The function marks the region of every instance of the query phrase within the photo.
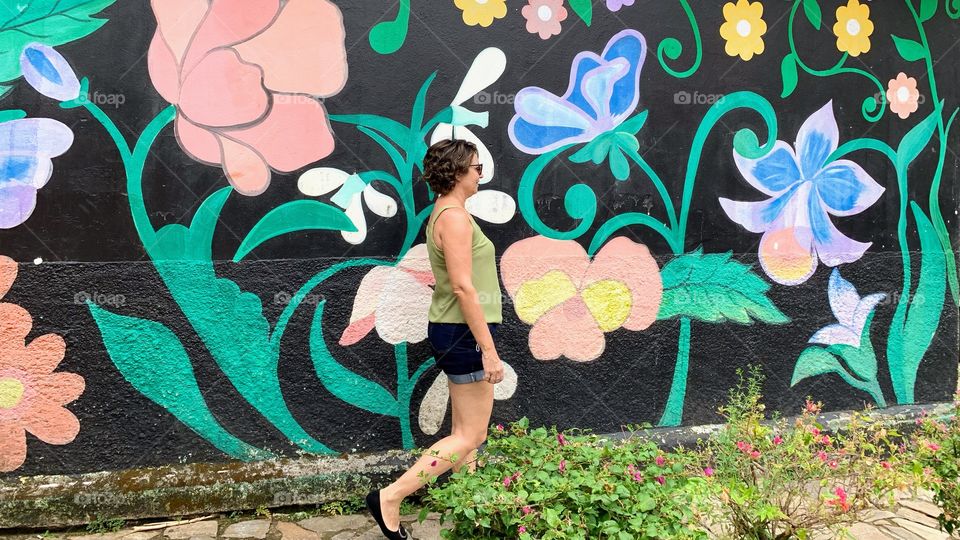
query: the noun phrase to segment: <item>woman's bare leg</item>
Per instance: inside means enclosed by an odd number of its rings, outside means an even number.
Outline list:
[[[385,524],[389,530],[397,530],[399,526],[399,511],[401,500],[421,487],[426,481],[427,474],[435,478],[452,467],[451,458],[455,457],[458,462],[473,452],[485,441],[493,403],[493,385],[485,381],[466,384],[449,384],[453,416],[453,429],[451,435],[442,439],[429,448],[410,469],[390,485],[380,490],[381,509]]]

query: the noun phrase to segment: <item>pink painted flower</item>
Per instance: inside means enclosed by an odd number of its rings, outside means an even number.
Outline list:
[[[577,241],[559,240],[538,236],[516,242],[505,251],[501,260],[501,275],[519,318],[532,326],[529,337],[529,347],[534,357],[540,360],[552,360],[564,356],[575,361],[589,361],[598,358],[605,348],[605,333],[621,328],[637,331],[646,329],[655,321],[660,305],[663,288],[658,266],[646,247],[622,236],[611,240],[591,260]]]
[[[912,77],[908,77],[905,73],[900,72],[896,79],[889,79],[886,95],[891,111],[896,114],[902,119],[906,119],[909,115],[918,109],[919,95],[919,91],[917,88],[917,80]]]
[[[242,2],[226,0],[151,0],[158,27],[148,52],[148,67],[153,84],[164,99],[177,106],[176,135],[183,149],[200,162],[221,165],[230,183],[243,195],[256,195],[267,190],[272,171],[291,172],[331,154],[335,144],[321,98],[337,94],[345,85],[347,73],[344,25],[340,11],[330,0],[253,0]]]
[[[64,357],[66,346],[62,337],[52,333],[39,336],[27,345],[26,339],[32,328],[32,317],[25,309],[12,303],[0,303],[0,472],[10,472],[20,467],[26,459],[27,449],[26,432],[30,433],[47,444],[62,445],[72,442],[80,430],[78,418],[64,406],[77,399],[85,389],[85,380],[77,374],[54,371]],[[8,257],[0,256],[0,299],[6,294],[16,277],[18,270],[17,264]]]
[[[666,461],[664,457],[658,455],[655,460],[657,466],[661,466],[662,467],[664,465]]]
[[[526,30],[531,33],[535,33],[539,34],[540,38],[545,40],[552,36],[560,33],[561,29],[561,22],[567,18],[567,11],[563,6],[563,0],[529,0],[528,4],[522,8],[521,12],[526,20]]]
[[[708,477],[712,477],[714,474],[714,470],[710,467],[708,466],[703,469],[704,473],[704,476]]]
[[[415,343],[426,339],[428,322],[427,318],[432,295],[432,285],[436,282],[430,267],[425,243],[412,247],[396,266],[376,266],[362,279],[357,291],[349,324],[340,337],[339,343],[344,346],[356,344],[375,327],[379,336],[389,344],[398,344],[404,342]]]

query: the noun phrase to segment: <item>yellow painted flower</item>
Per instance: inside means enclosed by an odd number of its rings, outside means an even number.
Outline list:
[[[463,11],[462,17],[465,24],[472,26],[478,25],[487,27],[491,25],[495,19],[503,18],[507,12],[507,8],[504,0],[454,0],[455,6]]]
[[[849,0],[846,6],[837,7],[836,13],[837,21],[833,27],[833,31],[837,38],[837,48],[842,52],[848,53],[852,56],[857,56],[870,50],[871,43],[869,37],[874,32],[874,26],[869,17],[869,6],[861,4],[858,0]]]
[[[768,28],[762,18],[763,10],[763,5],[759,2],[752,3],[747,0],[738,0],[736,4],[729,2],[724,5],[723,10],[725,21],[720,28],[720,35],[726,40],[725,51],[730,56],[739,56],[743,61],[748,61],[756,54],[761,54],[764,50],[764,43],[762,37]]]

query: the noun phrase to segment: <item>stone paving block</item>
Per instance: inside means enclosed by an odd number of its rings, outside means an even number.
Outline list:
[[[898,501],[901,506],[920,512],[935,519],[943,512],[941,510],[937,505],[927,501],[914,499],[905,499]]]
[[[122,536],[122,540],[152,540],[160,536],[162,531],[160,530],[151,530],[149,531],[139,531],[131,532]]]
[[[362,515],[344,515],[340,516],[318,517],[308,519],[298,522],[298,526],[321,534],[329,532],[337,532],[349,529],[359,529],[368,526],[374,522],[369,517]]]
[[[936,529],[938,528],[938,522],[935,518],[931,517],[926,514],[909,508],[903,507],[897,511],[898,516],[919,524]]]
[[[875,526],[864,523],[857,523],[848,529],[849,536],[857,540],[888,540],[891,538],[885,534]]]
[[[276,530],[281,533],[282,540],[319,540],[320,536],[318,533],[305,529],[294,523],[282,521],[276,521]]]
[[[878,527],[881,530],[888,536],[896,540],[927,540],[914,534],[907,530],[897,526],[882,525]]]
[[[874,523],[891,520],[897,516],[897,514],[890,511],[875,509],[870,509],[863,514],[862,521],[869,523]]]
[[[439,521],[435,520],[427,519],[422,523],[414,522],[405,526],[411,537],[416,540],[439,540],[441,527]]]
[[[936,527],[928,527],[904,518],[896,518],[894,521],[901,527],[917,535],[925,540],[949,540],[950,537]]]
[[[258,520],[242,521],[231,525],[220,535],[224,538],[253,538],[259,540],[263,540],[266,536],[270,528],[271,520]]]
[[[201,536],[217,537],[218,523],[214,520],[207,520],[188,524],[172,526],[163,530],[163,535],[172,540],[187,540],[192,537]]]
[[[189,539],[190,540],[216,540],[215,537],[209,536],[194,536]]]

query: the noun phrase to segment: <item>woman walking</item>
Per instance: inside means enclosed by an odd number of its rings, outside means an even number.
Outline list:
[[[465,201],[477,192],[482,171],[476,146],[465,140],[444,140],[432,145],[425,156],[423,178],[438,196],[426,228],[427,248],[436,283],[429,312],[428,335],[439,367],[447,375],[452,409],[452,433],[434,444],[418,461],[397,480],[385,488],[367,494],[366,505],[388,539],[404,539],[408,536],[400,524],[399,511],[401,501],[422,486],[428,478],[437,476],[452,467],[456,472],[464,464],[473,469],[477,448],[485,441],[494,399],[494,385],[502,381],[505,371],[495,348],[494,337],[497,325],[502,322],[502,300],[495,260],[495,249],[465,208]]]

